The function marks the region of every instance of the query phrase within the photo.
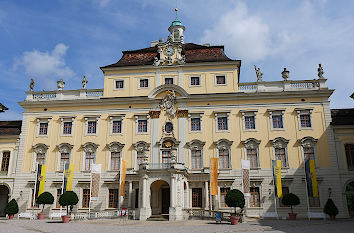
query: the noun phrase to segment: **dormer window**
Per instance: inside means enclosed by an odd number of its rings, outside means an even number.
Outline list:
[[[149,79],[145,78],[141,78],[139,81],[139,88],[149,88]]]
[[[124,89],[124,80],[115,80],[115,89]]]
[[[215,77],[215,81],[216,85],[226,85],[226,76],[224,75],[216,75]]]
[[[200,86],[201,85],[200,82],[200,77],[198,76],[191,76],[190,79],[190,86]]]

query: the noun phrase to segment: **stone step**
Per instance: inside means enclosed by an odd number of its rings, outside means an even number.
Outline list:
[[[168,215],[151,215],[150,218],[147,219],[147,221],[168,221]]]

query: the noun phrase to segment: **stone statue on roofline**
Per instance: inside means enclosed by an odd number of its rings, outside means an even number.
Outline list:
[[[30,91],[33,92],[35,84],[34,80],[35,79],[31,78],[30,87]]]
[[[290,75],[290,71],[286,70],[286,68],[283,68],[285,69],[281,72],[282,76],[282,79],[283,77],[284,81],[287,81],[289,79]]]
[[[82,89],[86,89],[86,88],[88,81],[85,76],[83,76],[82,85]]]
[[[58,90],[63,90],[63,89],[65,85],[65,83],[62,78],[58,81],[57,82],[57,86]]]
[[[321,64],[319,64],[318,71],[318,75],[319,79],[324,79],[326,78],[322,75],[324,74],[323,67],[322,68]]]
[[[260,70],[260,68],[257,68],[255,64],[254,67],[256,74],[257,78],[257,82],[262,82],[262,78],[263,74]]]

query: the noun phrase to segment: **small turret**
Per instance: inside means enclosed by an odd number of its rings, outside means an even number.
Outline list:
[[[173,42],[179,42],[184,43],[184,36],[183,34],[185,30],[185,27],[178,18],[178,8],[175,8],[176,16],[175,20],[173,21],[168,29],[171,34],[171,39],[172,37]]]

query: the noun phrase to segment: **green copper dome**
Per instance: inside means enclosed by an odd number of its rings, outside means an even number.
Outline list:
[[[181,23],[182,22],[177,19],[175,20],[171,23],[171,26],[185,26]]]

